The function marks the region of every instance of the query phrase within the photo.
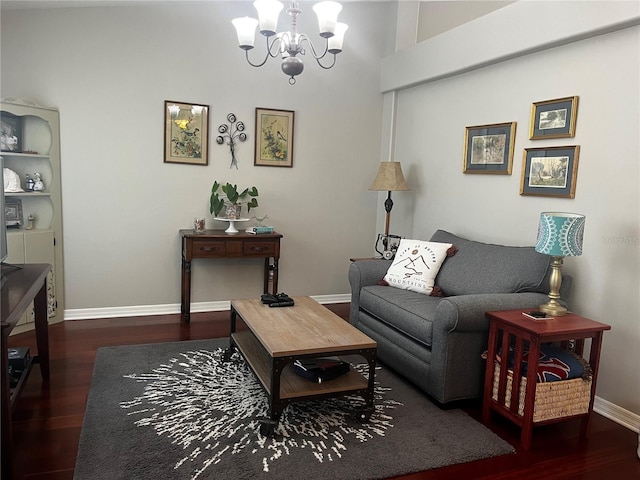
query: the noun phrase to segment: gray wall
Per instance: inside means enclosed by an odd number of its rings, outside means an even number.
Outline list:
[[[351,26],[334,70],[323,70],[307,55],[305,71],[291,87],[276,60],[257,70],[247,64],[230,22],[234,17],[256,14],[251,2],[166,2],[161,6],[129,6],[2,11],[2,95],[28,97],[60,109],[67,318],[170,310],[177,311],[180,294],[180,251],[178,228],[191,228],[193,217],[207,215],[207,227],[226,228],[226,224],[213,221],[208,211],[208,198],[213,180],[258,186],[260,206],[255,213],[270,215],[269,222],[283,235],[279,290],[294,295],[346,295],[349,257],[373,254],[378,194],[367,190],[377,171],[379,162],[382,98],[379,88],[379,64],[394,29],[385,29],[396,14],[393,3],[346,3],[340,18]],[[163,163],[163,100],[210,104],[210,159],[208,167]],[[261,261],[194,261],[192,300],[209,308],[233,297],[258,295],[262,290]],[[257,167],[253,165],[255,107],[295,110],[294,168]],[[215,144],[216,129],[231,111],[248,126],[249,140],[238,145],[239,170],[230,169],[229,148]],[[312,5],[304,1],[298,29],[320,40]],[[280,28],[284,29],[287,16],[282,13]]]
[[[398,95],[396,160],[401,162],[413,192],[396,192],[394,212],[406,211],[406,216],[392,215],[393,233],[425,239],[437,228],[443,228],[462,236],[488,242],[527,245],[534,245],[540,211],[568,211],[587,215],[583,256],[565,259],[565,271],[575,277],[570,307],[576,313],[612,325],[612,330],[605,333],[598,386],[599,407],[626,418],[629,425],[638,429],[640,409],[640,380],[637,349],[640,340],[640,200],[638,182],[640,178],[638,133],[640,129],[640,9],[637,2],[519,2],[384,59],[382,75],[385,85],[397,85],[386,95]],[[581,145],[575,199],[519,196],[524,148]],[[512,176],[462,174],[465,126],[517,122]],[[580,96],[575,138],[529,140],[530,107],[534,102],[575,95]],[[536,35],[528,31],[528,25],[546,25],[546,35],[538,39],[551,44],[537,52]],[[509,32],[527,32],[512,42]]]

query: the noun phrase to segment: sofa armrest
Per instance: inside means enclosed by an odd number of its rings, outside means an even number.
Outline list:
[[[434,315],[431,370],[433,374],[430,379],[431,387],[430,393],[443,402],[455,399],[481,395],[484,376],[484,366],[481,360],[482,352],[487,349],[488,327],[489,322],[485,315],[487,311],[517,309],[535,309],[542,303],[548,301],[548,295],[532,292],[524,293],[490,294],[475,294],[455,296],[444,298],[439,304]],[[464,384],[464,388],[459,387]]]
[[[451,332],[469,332],[488,331],[488,322],[485,313],[491,311],[517,309],[537,309],[539,305],[548,301],[548,295],[532,292],[524,292],[522,293],[492,294],[475,294],[455,296],[445,298],[439,303],[435,316],[434,335],[445,335]],[[439,340],[434,339],[434,344]]]
[[[350,321],[353,325],[357,325],[357,314],[359,310],[359,304],[360,292],[363,287],[371,285],[377,285],[379,281],[383,278],[392,262],[392,260],[378,259],[366,259],[351,262],[348,273],[348,277],[351,288],[350,317]]]

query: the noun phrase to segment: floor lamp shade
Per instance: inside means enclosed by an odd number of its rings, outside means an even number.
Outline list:
[[[582,254],[582,250],[585,220],[585,216],[579,214],[555,212],[541,212],[540,217],[536,246],[535,248],[537,252],[551,256],[551,273],[549,279],[549,302],[539,307],[541,311],[553,316],[564,316],[567,312],[567,308],[560,304],[560,289],[562,281],[562,272],[563,258],[567,256],[578,256]]]
[[[400,162],[381,162],[377,175],[369,190],[382,191],[407,191],[411,189],[406,184],[401,167]]]
[[[385,204],[386,217],[385,228],[385,242],[389,234],[390,214],[393,206],[393,202],[391,198],[391,191],[406,191],[410,190],[405,181],[400,162],[381,162],[377,175],[369,190],[380,191],[387,191],[388,195]]]

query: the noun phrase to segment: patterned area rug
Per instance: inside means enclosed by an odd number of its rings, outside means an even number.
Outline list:
[[[425,395],[383,366],[376,369],[375,410],[368,423],[357,423],[351,412],[361,401],[358,396],[294,403],[285,409],[273,436],[268,438],[259,434],[260,421],[268,410],[267,396],[237,353],[228,362],[222,357],[229,340],[212,340],[101,348],[98,352],[81,435],[74,480],[125,479],[286,479],[297,480],[305,478],[334,480],[381,479],[514,452],[514,448],[460,410],[442,410],[431,403]],[[364,364],[352,366],[365,372]]]

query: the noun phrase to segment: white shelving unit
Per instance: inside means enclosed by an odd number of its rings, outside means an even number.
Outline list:
[[[0,100],[0,117],[2,117],[2,135],[7,135],[10,128],[17,125],[16,134],[19,140],[19,145],[11,150],[3,149],[0,153],[4,160],[4,167],[12,170],[19,176],[22,192],[4,192],[5,200],[19,199],[22,204],[22,225],[17,228],[9,228],[7,242],[9,255],[5,263],[50,263],[53,269],[48,282],[49,300],[49,323],[63,321],[64,297],[63,247],[59,124],[59,112],[55,109],[41,106],[29,100],[5,97]],[[36,172],[40,174],[45,187],[43,191],[26,191],[26,176],[33,178]],[[28,309],[26,314],[14,331],[16,333],[33,328],[33,318],[32,309]],[[33,228],[28,229],[28,218],[30,214],[34,216]]]

